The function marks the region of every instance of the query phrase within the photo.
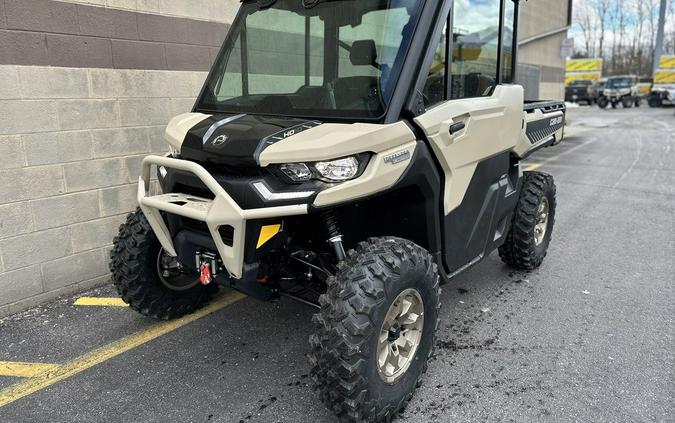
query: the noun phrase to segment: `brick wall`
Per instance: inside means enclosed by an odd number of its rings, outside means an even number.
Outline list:
[[[57,1],[49,0],[0,0],[0,315],[9,314],[53,297],[108,282],[107,258],[112,238],[127,212],[135,208],[135,193],[142,157],[151,152],[160,153],[165,150],[163,128],[171,117],[190,110],[239,2],[235,0],[120,0]]]

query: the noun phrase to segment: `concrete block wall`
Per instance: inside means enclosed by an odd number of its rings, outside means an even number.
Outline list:
[[[540,74],[539,99],[564,99],[564,87],[565,59],[560,54],[563,40],[568,36],[566,31],[557,31],[567,27],[569,13],[573,3],[569,0],[539,0],[520,3],[520,15],[519,40],[523,40],[540,35],[553,32],[552,34],[520,46],[518,54],[518,59],[520,63],[539,67]]]
[[[142,158],[149,153],[163,153],[166,149],[163,139],[164,128],[170,117],[190,110],[238,6],[237,0],[93,0],[71,1],[37,0],[0,0],[0,316],[10,314],[48,299],[109,282],[107,262],[112,239],[126,214],[136,207],[135,192]]]

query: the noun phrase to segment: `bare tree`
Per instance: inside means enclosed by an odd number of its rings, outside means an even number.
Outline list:
[[[574,18],[576,26],[580,29],[583,42],[574,57],[601,57],[605,59],[605,75],[626,74],[651,75],[652,71],[651,66],[654,61],[658,15],[660,8],[660,0],[577,0]],[[669,4],[667,11],[663,50],[663,54],[675,54],[675,0],[668,0]]]
[[[585,54],[589,56],[594,56],[594,35],[592,11],[587,5],[586,3],[580,3],[575,9],[575,19],[581,29],[585,45]]]
[[[608,23],[610,7],[610,0],[593,0],[591,4],[594,11],[597,17],[599,29],[599,47],[598,54],[600,57],[604,57],[604,49],[606,30],[607,23]]]

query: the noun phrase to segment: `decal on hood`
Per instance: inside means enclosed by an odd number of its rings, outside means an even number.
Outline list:
[[[285,129],[275,134],[269,136],[263,139],[258,146],[255,152],[255,160],[259,165],[259,160],[260,156],[265,149],[274,144],[287,138],[318,126],[322,124],[321,122],[317,121],[309,121],[298,125],[294,127]]]
[[[255,167],[259,166],[258,158],[265,148],[291,136],[320,125],[321,122],[285,117],[262,116],[246,114],[220,114],[210,116],[193,126],[187,133],[181,147],[181,154],[184,158],[206,164],[219,165],[237,167]]]

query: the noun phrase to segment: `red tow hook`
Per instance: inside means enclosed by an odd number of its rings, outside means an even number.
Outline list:
[[[210,264],[206,263],[202,263],[200,267],[200,276],[199,280],[202,285],[206,285],[210,284],[213,280],[212,272],[211,271]]]

